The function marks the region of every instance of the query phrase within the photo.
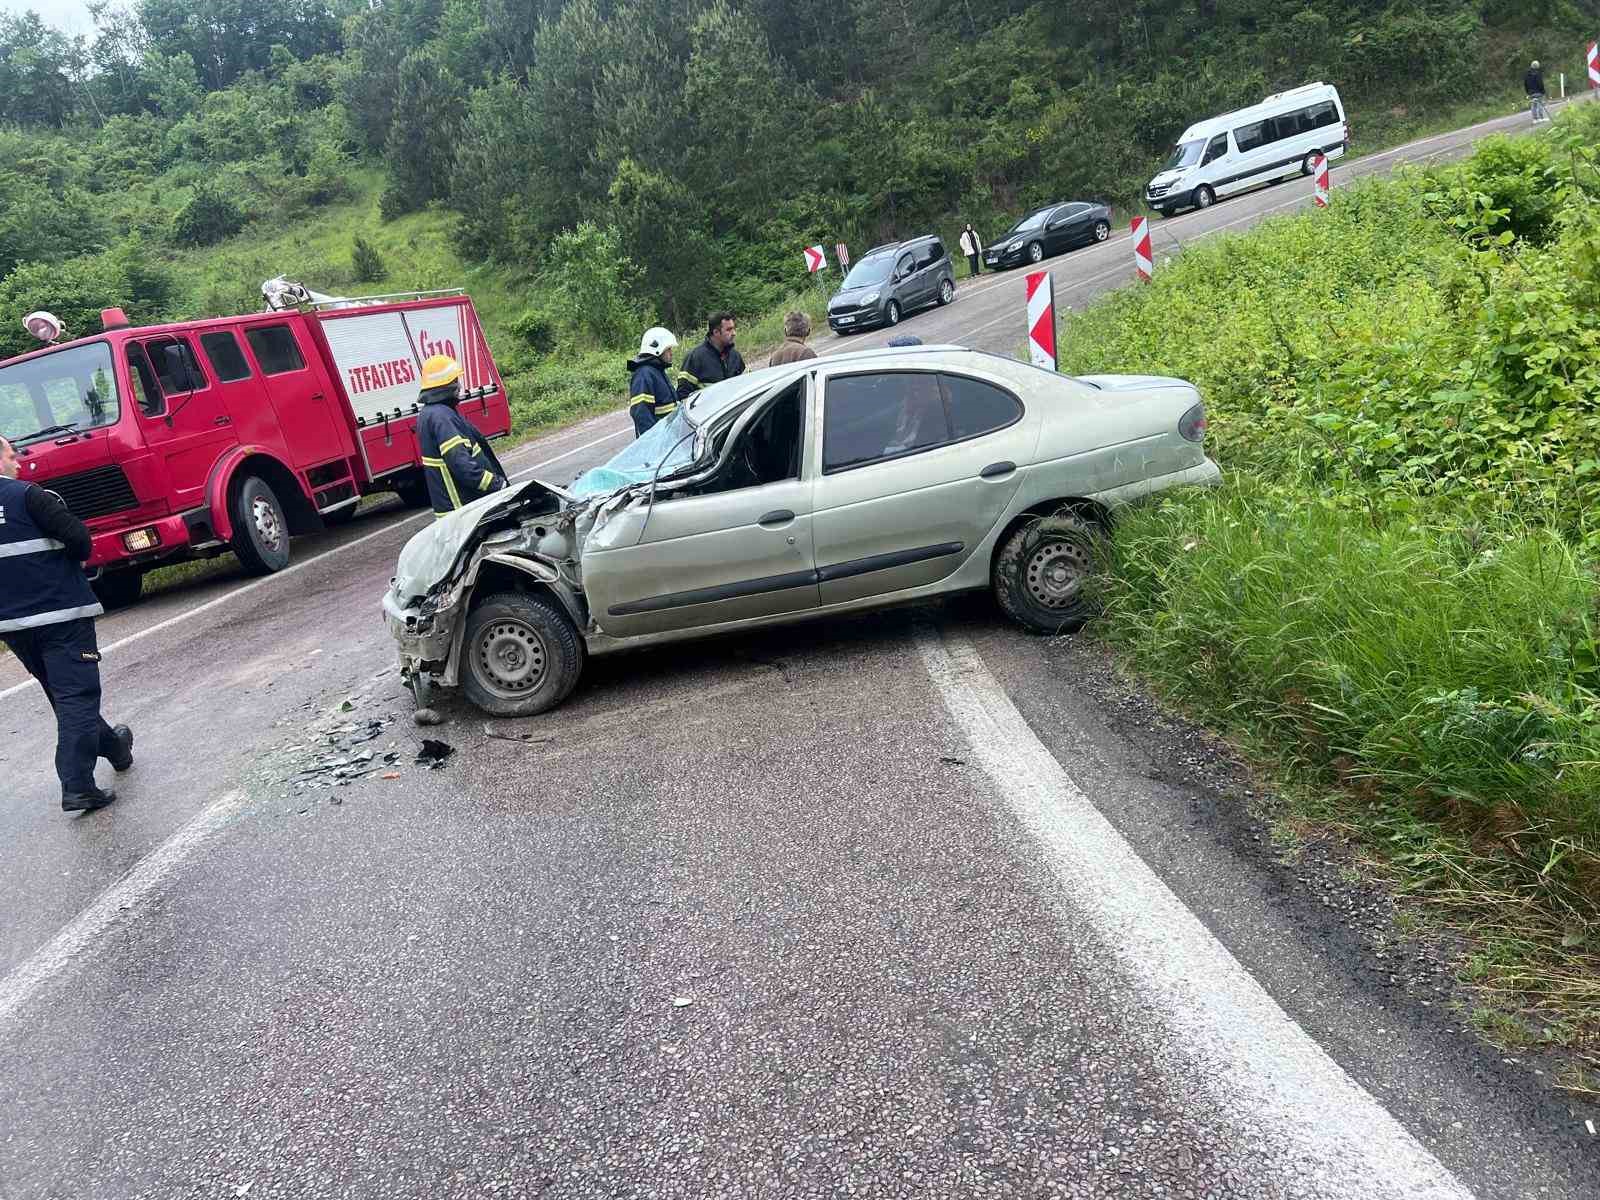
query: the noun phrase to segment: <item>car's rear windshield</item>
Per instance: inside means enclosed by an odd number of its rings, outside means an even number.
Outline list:
[[[843,286],[849,288],[881,283],[888,278],[894,262],[893,253],[879,255],[863,259],[856,263],[845,278]]]

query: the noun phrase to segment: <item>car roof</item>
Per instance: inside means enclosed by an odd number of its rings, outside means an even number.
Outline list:
[[[1337,87],[1319,81],[1304,86],[1269,95],[1256,104],[1209,118],[1191,125],[1178,140],[1184,142],[1207,138],[1256,118],[1268,116],[1284,111],[1289,111],[1328,99],[1338,99]]]

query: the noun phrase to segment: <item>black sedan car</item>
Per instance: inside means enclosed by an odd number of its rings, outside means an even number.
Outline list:
[[[1036,264],[1045,258],[1085,244],[1103,242],[1111,235],[1110,208],[1106,204],[1083,202],[1060,202],[1036,209],[1024,217],[1004,235],[985,248],[983,259],[985,267],[996,269],[1023,264]]]

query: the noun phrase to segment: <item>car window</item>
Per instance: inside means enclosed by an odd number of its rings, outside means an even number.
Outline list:
[[[155,371],[163,392],[169,396],[205,389],[208,385],[194,358],[193,352],[186,338],[156,338],[146,343],[145,347],[149,360]]]
[[[945,374],[940,376],[946,401],[951,440],[957,441],[986,434],[1013,424],[1023,416],[1023,407],[1013,395],[993,384],[961,375]]]
[[[887,372],[836,377],[828,381],[825,400],[823,466],[824,474],[898,457],[950,441],[949,425],[938,376],[925,372]]]
[[[914,269],[915,265],[914,255],[907,253],[900,258],[896,265],[896,270],[897,274],[904,275],[911,273]]]
[[[1309,128],[1321,128],[1339,123],[1335,107],[1331,101],[1325,101],[1313,106],[1306,110]]]
[[[126,356],[129,368],[129,376],[135,400],[142,414],[148,417],[162,416],[166,409],[165,401],[143,347],[135,342],[129,342],[126,348]]]
[[[201,335],[201,345],[214,373],[221,382],[233,382],[249,378],[252,372],[232,331],[220,331]]]
[[[1218,159],[1228,152],[1228,135],[1224,132],[1211,139],[1207,147],[1202,165]]]
[[[944,257],[944,248],[940,242],[935,240],[926,244],[918,249],[918,259],[917,264],[919,269],[934,265]]]
[[[1241,152],[1248,152],[1265,144],[1268,139],[1265,131],[1263,122],[1256,122],[1241,127],[1233,131],[1235,143]]]
[[[245,334],[263,374],[272,375],[304,369],[305,364],[292,331],[286,324],[251,328]]]

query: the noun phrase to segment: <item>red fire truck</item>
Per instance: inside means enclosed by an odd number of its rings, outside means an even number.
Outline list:
[[[20,478],[56,490],[93,533],[92,577],[104,603],[128,603],[139,596],[144,573],[159,565],[232,551],[254,573],[269,574],[289,565],[291,537],[345,522],[365,494],[390,490],[415,507],[427,502],[416,430],[421,362],[435,353],[449,354],[462,365],[464,398],[459,411],[491,438],[510,429],[509,405],[472,302],[459,290],[348,300],[319,299],[295,285],[286,307],[254,314],[135,328],[116,307],[102,312],[103,331],[0,362],[0,433],[13,443],[20,460]],[[60,328],[45,314],[29,328],[48,337]]]

